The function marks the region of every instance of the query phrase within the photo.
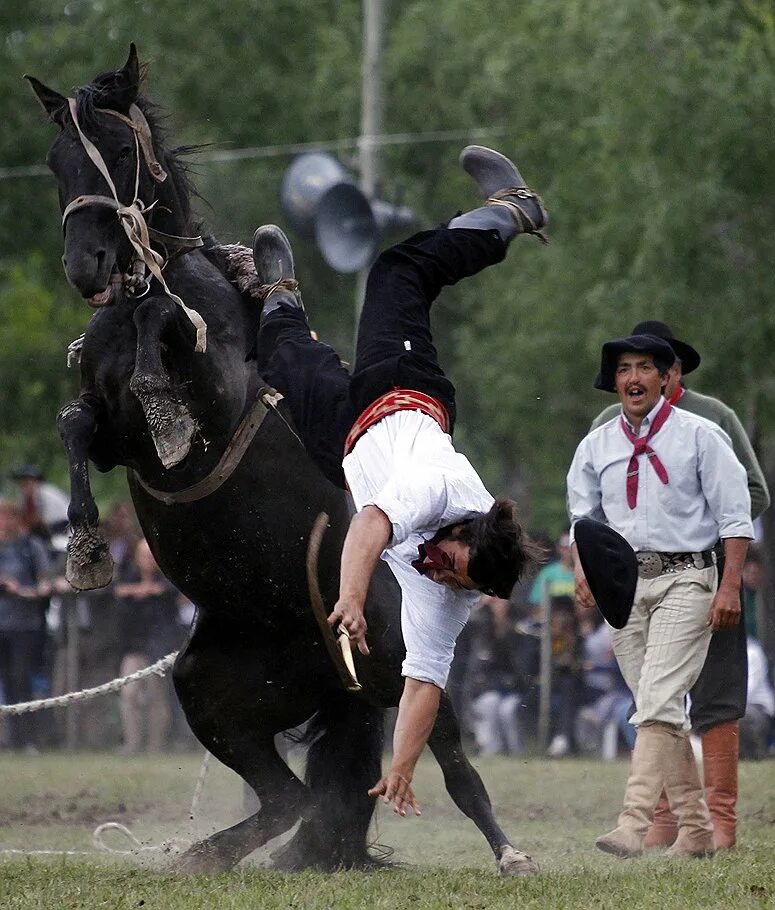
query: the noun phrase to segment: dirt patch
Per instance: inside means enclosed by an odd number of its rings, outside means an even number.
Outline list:
[[[22,798],[18,806],[12,809],[0,810],[0,828],[21,824],[30,825],[62,825],[99,823],[109,821],[120,821],[124,823],[133,816],[141,814],[153,805],[149,803],[145,806],[133,806],[131,817],[125,802],[106,803],[97,792],[84,789],[65,797],[60,794],[49,792],[27,795]]]

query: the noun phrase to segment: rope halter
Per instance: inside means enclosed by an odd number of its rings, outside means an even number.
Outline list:
[[[135,253],[131,274],[124,279],[130,295],[141,296],[147,289],[146,269],[157,279],[170,299],[180,306],[196,330],[195,352],[203,353],[206,349],[206,324],[198,312],[186,306],[181,298],[170,290],[162,273],[166,260],[151,247],[151,234],[155,233],[148,227],[146,216],[155,203],[146,206],[139,197],[140,163],[141,152],[152,177],[158,184],[166,180],[167,174],[157,160],[153,151],[150,128],[140,108],[134,104],[129,107],[129,117],[104,107],[101,112],[117,118],[131,129],[135,141],[136,163],[133,201],[127,206],[120,201],[108,168],[99,150],[84,134],[78,121],[76,100],[68,97],[69,110],[80,140],[87,154],[105,180],[112,195],[83,195],[75,198],[65,208],[62,218],[62,226],[73,212],[89,206],[101,206],[113,209]],[[173,238],[193,247],[202,245],[201,238]]]

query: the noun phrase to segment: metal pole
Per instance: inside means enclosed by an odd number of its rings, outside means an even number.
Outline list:
[[[539,680],[539,698],[538,739],[539,745],[545,752],[549,743],[551,712],[552,656],[551,599],[546,582],[542,590],[541,609],[540,669]]]
[[[363,0],[362,94],[360,132],[358,144],[359,186],[368,199],[376,198],[381,180],[381,149],[374,141],[383,131],[383,78],[382,65],[384,38],[384,0]],[[364,298],[368,269],[363,269],[358,274],[356,284],[355,307],[355,329],[356,333]]]

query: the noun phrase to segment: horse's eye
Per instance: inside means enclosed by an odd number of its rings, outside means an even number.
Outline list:
[[[122,147],[117,158],[121,161],[127,160],[130,156],[132,152],[131,146],[127,145]]]

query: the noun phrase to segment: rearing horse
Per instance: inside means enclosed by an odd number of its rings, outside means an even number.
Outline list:
[[[89,483],[87,458],[102,472],[124,464],[141,527],[164,574],[197,606],[194,624],[173,668],[174,685],[190,726],[203,745],[255,789],[261,808],[248,818],[197,843],[181,858],[184,869],[223,871],[302,820],[299,830],[275,859],[284,868],[364,867],[374,863],[366,845],[374,804],[366,790],[380,775],[383,707],[397,704],[401,691],[400,591],[384,564],[376,572],[367,604],[371,657],[354,656],[363,691],[353,695],[342,687],[310,608],[305,563],[310,532],[319,512],[330,516],[319,554],[321,595],[331,604],[337,594],[339,555],[349,519],[348,500],[315,467],[263,387],[254,362],[259,308],[225,276],[226,249],[200,243],[189,203],[193,191],[178,156],[164,145],[150,105],[139,95],[140,71],[134,44],[124,68],[98,76],[69,99],[29,78],[39,100],[59,130],[47,159],[58,182],[64,233],[64,266],[69,281],[96,310],[82,339],[80,396],[59,413],[59,428],[68,456],[71,482],[69,578],[77,589],[107,584],[112,570]],[[444,773],[448,793],[485,835],[503,875],[520,875],[534,870],[496,824],[485,788],[461,749],[459,726],[445,693],[429,744]],[[277,754],[273,736],[312,718],[313,737],[303,783]]]

